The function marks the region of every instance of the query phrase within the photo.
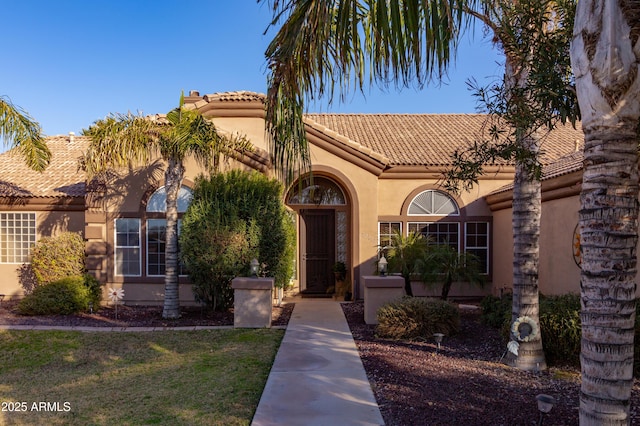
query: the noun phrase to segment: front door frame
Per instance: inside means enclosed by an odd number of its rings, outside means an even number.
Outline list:
[[[305,277],[301,282],[301,292],[306,292],[318,294],[327,292],[327,290],[333,283],[332,267],[336,260],[336,225],[335,220],[336,216],[334,208],[306,208],[300,210],[300,223],[301,277]],[[309,226],[320,225],[326,228],[327,234],[317,237],[309,237],[310,233],[320,231],[317,229],[309,229]],[[318,263],[323,266],[321,273],[317,268]],[[312,267],[309,262],[314,262],[317,264]],[[326,265],[322,265],[325,261]]]
[[[289,204],[289,195],[285,201],[288,207],[292,209],[297,215],[298,228],[297,249],[297,262],[298,266],[297,270],[298,288],[300,292],[307,288],[306,269],[304,254],[306,251],[306,240],[304,224],[301,216],[302,210],[308,209],[311,210],[329,209],[334,211],[336,235],[335,242],[338,246],[338,216],[340,215],[344,218],[345,226],[342,245],[344,243],[344,261],[347,265],[348,275],[351,280],[353,292],[355,291],[354,280],[354,275],[357,269],[357,265],[352,265],[353,253],[353,247],[352,234],[353,230],[352,211],[353,206],[350,193],[346,190],[344,185],[332,175],[314,173],[314,177],[321,177],[330,180],[340,188],[345,198],[345,204],[340,204],[336,205],[330,204]],[[299,187],[299,180],[291,185],[290,192]],[[334,250],[334,262],[338,260],[338,249]]]

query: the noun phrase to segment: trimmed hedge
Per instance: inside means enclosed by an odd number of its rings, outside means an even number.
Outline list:
[[[383,305],[377,312],[378,325],[376,327],[376,333],[379,337],[395,339],[430,339],[434,333],[442,333],[448,336],[455,334],[459,331],[460,321],[460,314],[456,305],[446,301],[411,297],[405,297],[399,300]]]
[[[90,302],[94,302],[95,298],[96,286],[97,281],[88,275],[83,276],[72,276],[36,287],[32,293],[24,297],[18,304],[17,308],[19,313],[25,315],[64,315],[71,314],[87,310]]]

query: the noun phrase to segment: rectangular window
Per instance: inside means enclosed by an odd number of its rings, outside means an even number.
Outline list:
[[[379,228],[378,243],[381,248],[383,248],[391,245],[391,237],[395,234],[401,232],[401,222],[379,222]]]
[[[485,222],[469,222],[465,224],[465,250],[467,253],[471,253],[478,257],[483,273],[488,274],[489,272],[489,223]]]
[[[165,276],[166,261],[165,257],[166,247],[166,219],[149,219],[147,222],[147,276]],[[182,262],[179,263],[179,275],[187,275],[186,270]],[[178,220],[178,234],[180,234],[181,220]]]
[[[115,224],[115,274],[121,276],[141,276],[141,270],[140,219],[116,219]]]
[[[429,244],[440,245],[447,244],[459,252],[459,223],[439,222],[435,222],[431,223],[427,222],[410,222],[408,225],[408,232],[419,232],[429,239]]]
[[[0,213],[0,263],[25,263],[29,262],[29,258],[32,248],[36,241],[36,222],[35,213]]]

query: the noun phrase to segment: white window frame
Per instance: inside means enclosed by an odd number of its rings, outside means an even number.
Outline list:
[[[142,245],[141,222],[142,222],[140,218],[126,218],[118,218],[114,220],[114,272],[115,276],[132,277],[138,277],[142,276]],[[118,245],[118,237],[117,222],[121,220],[128,220],[137,221],[138,229],[138,245],[134,246],[124,245]],[[133,274],[119,273],[118,269],[119,259],[122,258],[118,256],[118,249],[138,249],[138,274]]]
[[[0,264],[22,264],[29,263],[32,249],[37,240],[37,216],[35,212],[0,212]],[[19,227],[16,227],[16,221],[20,222]],[[28,226],[23,226],[26,221]]]
[[[486,262],[484,268],[483,274],[489,274],[490,262],[490,233],[490,223],[487,221],[470,221],[465,223],[465,232],[464,236],[465,248],[465,252],[468,252],[470,250],[486,250]],[[486,246],[467,246],[467,237],[470,235],[468,231],[468,224],[485,224],[487,232],[486,233]],[[474,236],[481,235],[476,233]]]
[[[150,262],[149,261],[149,257],[150,253],[149,248],[149,221],[163,221],[165,228],[165,237],[166,235],[166,218],[147,218],[145,224],[146,254],[146,273],[148,277],[164,277],[166,274],[151,274],[149,271]],[[179,262],[178,267],[178,275],[182,277],[188,274],[179,273],[183,267],[181,262]],[[178,237],[180,234],[182,221],[180,218],[178,221]],[[166,269],[166,257],[165,259],[165,271]],[[166,239],[164,243],[166,247]]]
[[[456,225],[457,229],[457,240],[456,244],[458,253],[461,249],[461,242],[460,223],[458,222],[433,221],[432,222],[420,221],[408,221],[407,224],[407,236],[410,231],[411,225],[417,225],[418,229],[426,226],[434,224],[439,225]],[[435,245],[441,245],[437,240]]]
[[[378,241],[378,246],[380,249],[384,249],[384,248],[381,243],[381,236],[383,235],[390,238],[392,237],[392,234],[383,234],[380,232],[380,228],[382,224],[392,225],[393,224],[397,224],[399,227],[399,232],[402,233],[403,225],[402,221],[379,221],[378,224],[378,236],[377,243]]]

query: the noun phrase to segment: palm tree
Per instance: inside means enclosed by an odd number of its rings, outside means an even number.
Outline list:
[[[536,98],[530,99],[522,90],[537,80],[528,70],[535,52],[520,36],[531,33],[531,26],[522,26],[521,12],[537,12],[534,29],[547,28],[544,23],[567,16],[550,7],[575,4],[575,0],[521,0],[516,2],[504,0],[369,1],[347,0],[291,2],[271,0],[274,12],[273,25],[284,21],[266,52],[269,69],[266,118],[272,138],[271,149],[276,163],[284,169],[283,177],[289,180],[309,167],[308,150],[302,118],[304,99],[328,95],[331,103],[336,89],[343,97],[354,86],[362,89],[367,82],[376,82],[385,86],[392,82],[399,86],[422,85],[443,75],[449,64],[462,30],[468,28],[473,19],[477,19],[493,32],[494,40],[506,51],[505,80],[509,87],[505,111],[510,112],[510,117],[517,118],[520,105],[535,105]],[[538,241],[541,207],[538,154],[540,149],[538,130],[540,118],[536,121],[524,122],[514,120],[516,149],[505,150],[517,162],[514,196],[514,296],[513,317],[528,315],[538,322]],[[518,368],[532,370],[546,367],[541,339],[537,338],[524,345],[515,363]],[[535,42],[539,45],[547,40],[544,36],[550,32],[541,29]],[[542,102],[540,111],[557,111]]]
[[[577,8],[571,54],[585,136],[584,165],[580,214],[582,267],[581,278],[582,321],[580,419],[580,425],[630,425],[630,396],[633,383],[634,340],[638,229],[638,154],[640,111],[640,52],[638,48],[640,29],[640,3],[621,0],[580,0]]]
[[[166,163],[165,173],[166,209],[165,288],[163,318],[171,319],[180,317],[180,309],[178,290],[178,220],[177,197],[182,184],[185,172],[184,161],[189,155],[209,170],[214,170],[218,163],[221,154],[232,156],[250,148],[248,141],[241,137],[226,136],[217,130],[213,123],[207,120],[195,109],[186,109],[182,95],[179,106],[162,117],[144,117],[139,115],[125,114],[112,115],[103,120],[97,121],[82,133],[90,137],[91,142],[82,160],[82,165],[90,178],[110,169],[120,169],[128,166],[147,165],[159,154]]]
[[[5,145],[16,151],[21,155],[28,166],[36,171],[42,171],[50,164],[51,154],[45,142],[42,134],[40,125],[36,122],[25,112],[17,106],[12,104],[8,98],[0,96],[0,139],[2,139]]]
[[[406,237],[399,231],[392,235],[389,247],[383,247],[386,251],[389,271],[399,273],[405,279],[405,291],[407,295],[412,296],[411,278],[416,272],[417,263],[426,253],[428,240],[420,232],[410,232]]]
[[[485,277],[481,271],[480,263],[478,257],[471,253],[459,252],[448,244],[442,245],[430,245],[422,258],[418,259],[417,265],[417,269],[420,273],[421,281],[427,285],[437,283],[442,284],[441,295],[441,299],[445,301],[454,282],[462,282],[480,285],[484,285]]]

